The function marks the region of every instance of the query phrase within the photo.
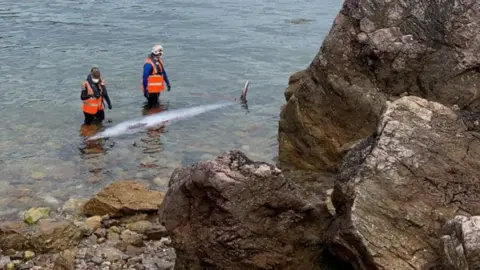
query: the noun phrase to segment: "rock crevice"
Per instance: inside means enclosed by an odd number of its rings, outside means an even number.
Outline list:
[[[480,111],[480,105],[477,87],[480,83],[480,39],[477,34],[480,30],[480,19],[474,15],[480,13],[480,4],[472,1],[465,2],[421,0],[392,1],[378,0],[345,0],[342,8],[335,20],[317,55],[308,68],[292,75],[285,93],[287,103],[282,110],[278,135],[280,160],[302,169],[337,171],[346,149],[354,143],[371,135],[380,118],[385,100],[393,101],[405,95],[418,96],[450,107],[456,105],[459,109],[475,113]]]
[[[176,269],[202,269],[207,266],[219,269],[325,269],[319,261],[322,253],[326,228],[332,218],[324,202],[285,178],[279,169],[267,163],[252,161],[240,151],[231,151],[220,156],[216,160],[203,162],[193,166],[177,169],[172,175],[165,199],[160,209],[160,218],[172,236],[172,245],[176,248],[177,256]]]
[[[417,97],[411,96],[401,98],[387,105],[379,122],[376,134],[358,144],[346,155],[336,180],[331,199],[336,211],[333,223],[329,228],[328,242],[336,255],[353,263],[357,269],[424,269],[440,262],[442,257],[440,247],[442,225],[459,213],[478,216],[480,197],[480,185],[478,172],[480,171],[480,140],[474,138],[467,127],[456,113],[443,105]]]

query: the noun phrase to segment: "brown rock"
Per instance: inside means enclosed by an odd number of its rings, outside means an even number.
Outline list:
[[[123,243],[130,244],[134,246],[142,246],[143,244],[143,240],[142,235],[132,231],[128,230],[124,230],[123,232],[122,230],[120,237]]]
[[[128,256],[137,256],[141,255],[144,251],[144,248],[142,247],[135,246],[131,245],[127,245],[125,252]]]
[[[141,220],[136,222],[128,224],[127,224],[126,228],[132,231],[142,234],[147,230],[152,227],[152,223],[148,221],[144,220]]]
[[[346,145],[371,135],[381,114],[381,110],[386,100],[394,100],[405,94],[422,97],[449,106],[456,104],[460,109],[475,112],[480,112],[480,100],[477,93],[480,82],[480,74],[477,69],[480,58],[480,41],[477,37],[480,30],[480,4],[475,1],[441,1],[419,0],[394,1],[380,0],[345,0],[333,24],[318,53],[307,69],[292,75],[285,95],[287,102],[280,115],[278,140],[280,160],[304,169],[336,170],[343,157],[342,151]]]
[[[109,231],[107,235],[107,239],[112,242],[116,242],[120,241],[120,235],[117,233],[110,231]]]
[[[336,255],[352,262],[356,269],[425,269],[429,267],[439,267],[443,255],[440,230],[445,222],[454,218],[456,214],[464,212],[468,215],[480,215],[480,141],[473,131],[468,131],[462,120],[451,110],[443,105],[413,96],[406,96],[388,105],[380,121],[375,135],[357,145],[345,157],[332,194],[332,202],[335,207],[335,219],[329,229],[329,243]]]
[[[158,224],[156,224],[144,231],[144,233],[148,240],[159,240],[164,237],[168,236],[168,232],[166,228],[162,225]]]
[[[102,217],[100,216],[92,216],[94,217],[87,218],[85,222],[88,228],[92,231],[94,231],[102,227]]]
[[[96,230],[95,231],[94,233],[97,237],[102,238],[106,237],[107,233],[106,229],[102,228],[100,228]]]
[[[325,269],[319,261],[323,250],[320,244],[324,238],[324,231],[332,219],[324,203],[316,196],[303,193],[301,189],[292,182],[286,179],[280,171],[270,164],[252,161],[239,151],[230,151],[213,161],[201,162],[196,165],[175,170],[170,180],[168,192],[160,209],[160,218],[170,233],[177,256],[175,269],[315,269]]]
[[[158,210],[158,206],[162,203],[164,195],[162,192],[151,190],[148,189],[146,185],[132,181],[118,181],[107,186],[103,189],[93,198],[86,203],[84,207],[84,213],[91,216],[96,215],[102,216],[107,214],[111,217],[117,217],[126,214],[132,214],[140,212],[154,212]]]
[[[57,252],[62,251],[75,245],[79,243],[82,238],[82,231],[74,225],[72,221],[66,220],[58,220],[54,221],[48,220],[41,220],[38,222],[39,226],[35,230],[31,238],[31,243],[37,251],[44,253],[49,252]]]
[[[5,250],[13,249],[14,250],[24,250],[30,248],[31,246],[29,243],[28,234],[27,236],[28,229],[27,225],[23,222],[19,221],[20,222],[4,222],[0,224],[0,249]]]

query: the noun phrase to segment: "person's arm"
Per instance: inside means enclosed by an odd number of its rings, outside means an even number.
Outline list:
[[[103,94],[103,96],[107,103],[109,109],[112,109],[111,101],[108,94],[106,86],[104,84],[104,91],[102,92]]]
[[[81,89],[82,87],[80,98],[82,99],[80,100],[85,100],[90,98],[91,96],[92,95],[88,95],[87,92],[86,85],[84,84],[82,84]]]
[[[163,65],[162,72],[163,76],[168,88],[169,91],[171,87],[170,84],[166,70],[164,66]]]
[[[148,92],[147,90],[148,82],[148,78],[150,75],[152,71],[152,67],[149,63],[145,63],[144,65],[143,72],[143,84],[144,94]]]

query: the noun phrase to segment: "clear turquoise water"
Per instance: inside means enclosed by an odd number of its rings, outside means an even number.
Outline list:
[[[9,218],[32,206],[60,207],[68,198],[89,196],[100,188],[117,179],[139,179],[153,184],[165,191],[170,172],[176,167],[212,158],[224,151],[236,148],[241,149],[253,159],[274,162],[277,152],[276,136],[280,106],[284,103],[283,92],[292,73],[308,66],[317,52],[341,5],[339,0],[308,1],[253,1],[213,0],[203,4],[197,1],[175,0],[155,4],[151,1],[127,1],[123,0],[87,1],[19,1],[3,0],[0,6],[0,110],[2,117],[0,136],[0,219]],[[99,66],[106,81],[114,110],[106,110],[105,127],[143,115],[144,98],[139,89],[143,62],[153,44],[159,42],[164,46],[166,67],[172,84],[172,91],[162,96],[163,109],[168,110],[212,103],[239,96],[245,80],[251,80],[248,102],[248,111],[239,106],[225,108],[166,126],[163,130],[147,132],[109,139],[97,145],[85,145],[81,129],[83,121],[80,98],[80,85],[93,65]],[[302,18],[310,21],[304,24],[294,24],[287,21]]]

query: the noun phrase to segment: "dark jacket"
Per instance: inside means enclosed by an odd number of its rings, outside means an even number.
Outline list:
[[[87,83],[91,83],[90,84],[94,93],[93,97],[98,97],[100,96],[99,89],[102,89],[101,93],[104,99],[107,103],[109,108],[112,108],[111,103],[106,87],[107,86],[101,85],[101,78],[98,83],[94,83],[92,80],[90,73],[87,77]],[[80,98],[82,99],[80,100],[85,100],[93,96],[86,94],[88,93],[86,88],[82,85],[82,89]]]

